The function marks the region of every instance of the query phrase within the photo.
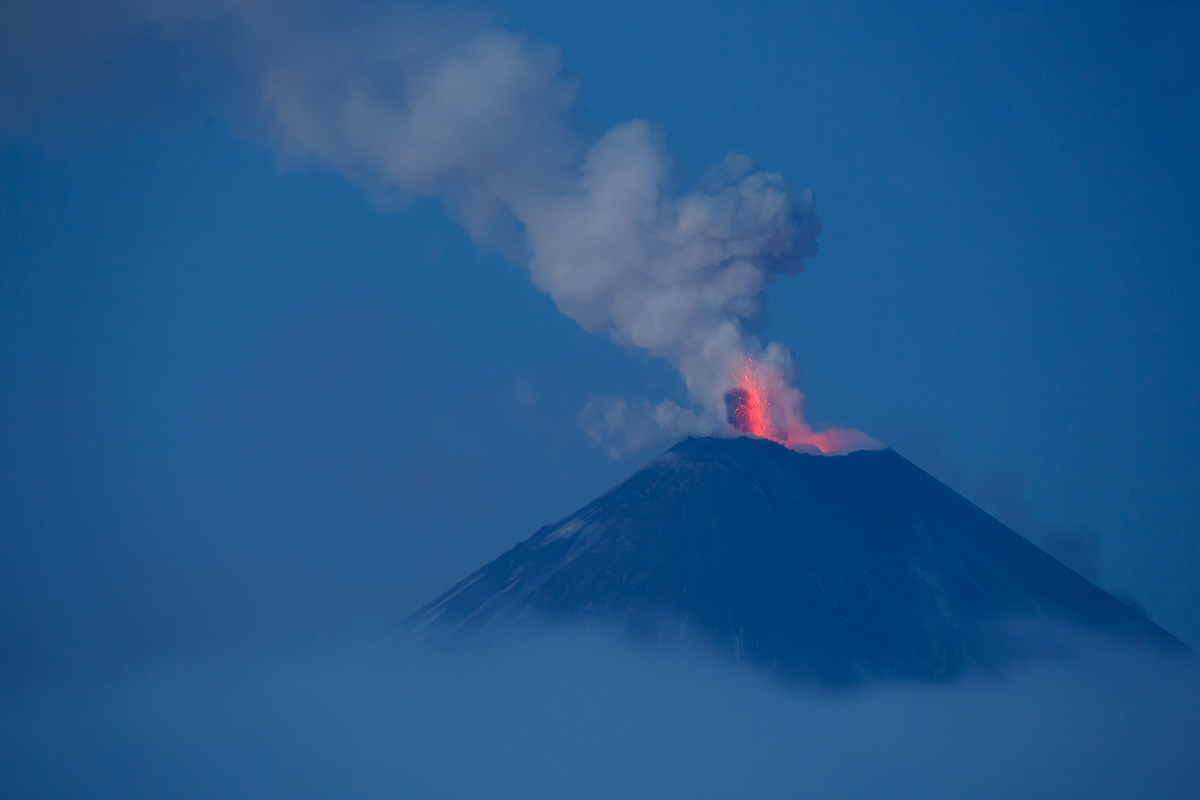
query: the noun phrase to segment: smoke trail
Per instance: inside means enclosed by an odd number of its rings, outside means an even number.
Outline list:
[[[804,422],[795,361],[782,343],[762,344],[767,286],[781,274],[793,275],[816,253],[820,226],[811,191],[793,191],[778,173],[762,171],[746,156],[731,153],[688,193],[676,192],[678,170],[660,131],[644,120],[627,121],[596,137],[578,119],[575,83],[564,73],[558,51],[468,17],[423,9],[334,9],[315,4],[246,1],[217,7],[178,3],[140,18],[169,34],[216,26],[233,31],[234,50],[274,144],[285,159],[324,162],[376,192],[437,195],[477,240],[497,242],[514,258],[527,262],[534,283],[552,297],[559,309],[589,331],[666,359],[677,368],[697,409],[683,409],[671,401],[631,412],[622,402],[587,409],[589,433],[615,454],[666,435],[755,433],[795,446],[831,452],[876,444],[857,430],[814,431]],[[727,395],[752,388],[763,392],[771,423],[750,431],[727,410]],[[126,18],[137,19],[138,2],[118,6]]]

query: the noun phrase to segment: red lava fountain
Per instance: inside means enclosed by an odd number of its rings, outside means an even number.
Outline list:
[[[761,363],[744,356],[742,366],[732,375],[734,386],[725,396],[728,423],[744,433],[768,439],[797,450],[818,450],[823,453],[833,453],[843,450],[860,438],[868,438],[859,432],[833,428],[822,431],[814,431],[803,418],[802,409],[804,398],[798,389],[788,385],[781,370],[774,365]]]
[[[746,362],[735,376],[736,387],[726,395],[728,421],[738,429],[752,435],[770,439],[786,444],[786,437],[781,437],[771,418],[771,393],[755,370],[758,364],[746,358]]]

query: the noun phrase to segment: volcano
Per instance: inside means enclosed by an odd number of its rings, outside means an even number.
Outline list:
[[[404,627],[427,643],[451,643],[514,622],[536,620],[614,624],[638,639],[701,641],[782,679],[844,685],[875,679],[949,681],[973,666],[990,667],[1030,653],[1069,629],[1186,652],[1187,647],[1134,609],[1100,589],[889,448],[831,456],[800,454],[766,439],[745,437],[731,439],[691,438],[676,445],[620,485],[556,524],[544,527],[413,614]]]

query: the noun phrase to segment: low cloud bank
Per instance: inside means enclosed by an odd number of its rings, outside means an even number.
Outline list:
[[[601,635],[559,634],[501,643],[452,655],[318,654],[247,658],[216,664],[151,668],[101,686],[31,688],[5,698],[0,716],[0,793],[14,797],[407,797],[440,798],[708,797],[1186,798],[1200,795],[1200,678],[1194,665],[1092,644],[1079,657],[976,678],[954,686],[894,686],[835,696],[779,687],[733,665],[686,654],[637,651]]]

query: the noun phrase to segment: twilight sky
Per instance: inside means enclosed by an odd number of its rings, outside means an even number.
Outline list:
[[[0,662],[3,679],[104,670],[151,657],[372,636],[512,544],[613,486],[671,443],[662,436],[616,459],[587,435],[596,410],[620,398],[632,409],[666,400],[702,412],[669,363],[585,331],[529,280],[528,255],[548,207],[509,178],[537,173],[564,141],[592,141],[622,122],[649,119],[675,153],[677,190],[689,192],[732,150],[815,196],[824,232],[806,271],[771,286],[763,339],[787,344],[799,363],[809,423],[860,429],[891,446],[1106,587],[1130,593],[1154,619],[1194,647],[1200,645],[1200,315],[1194,310],[1200,284],[1200,4],[1187,2],[933,4],[929,3],[510,3],[464,7],[460,13],[403,11],[433,52],[465,30],[501,29],[538,54],[557,45],[564,69],[550,84],[579,94],[554,121],[568,133],[509,125],[520,144],[493,152],[469,181],[408,160],[371,161],[404,145],[392,138],[349,149],[289,104],[272,64],[309,76],[355,55],[337,43],[395,29],[396,6],[375,1],[341,8],[331,24],[279,25],[278,2],[223,5],[129,3],[16,3],[0,13]],[[495,220],[473,193],[482,185],[523,211]],[[579,318],[594,319],[592,299],[554,295]]]

